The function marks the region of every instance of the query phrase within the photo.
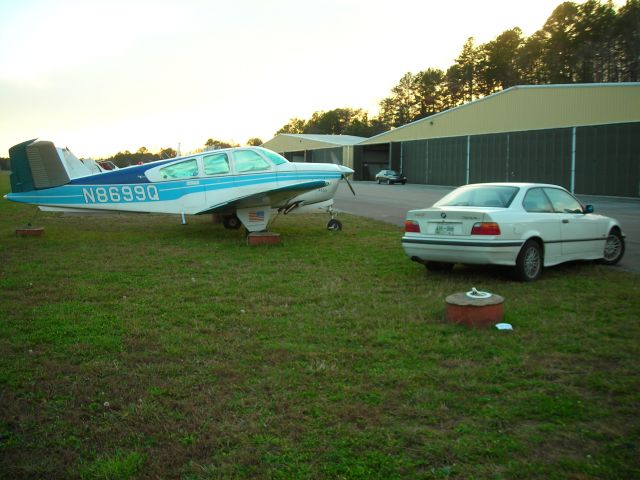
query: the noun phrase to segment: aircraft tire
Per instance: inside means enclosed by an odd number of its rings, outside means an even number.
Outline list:
[[[230,229],[234,230],[239,229],[242,225],[242,223],[236,215],[229,215],[224,217],[223,222],[225,229]]]
[[[339,220],[335,219],[330,219],[327,225],[327,230],[332,231],[338,231],[342,230],[342,224]]]

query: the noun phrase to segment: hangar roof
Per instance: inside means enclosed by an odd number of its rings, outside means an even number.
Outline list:
[[[616,123],[635,122],[640,121],[640,82],[627,83],[574,84],[558,85],[536,85],[516,86],[474,101],[402,126],[362,141],[362,145],[422,139],[493,133]]]
[[[283,152],[326,148],[355,145],[367,139],[364,137],[345,135],[299,134],[278,134],[272,139],[264,143],[263,147],[279,152]]]

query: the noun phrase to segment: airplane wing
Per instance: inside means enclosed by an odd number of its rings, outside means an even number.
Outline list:
[[[239,197],[220,204],[214,205],[198,213],[198,214],[221,213],[240,208],[249,208],[269,205],[273,207],[286,204],[287,201],[294,198],[303,193],[327,186],[327,182],[323,180],[315,180],[282,187],[249,195]]]

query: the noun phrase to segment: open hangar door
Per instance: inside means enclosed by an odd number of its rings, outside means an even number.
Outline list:
[[[285,158],[291,162],[306,162],[306,153],[304,150],[300,151],[285,152],[282,154]]]
[[[401,146],[398,141],[393,143],[385,143],[379,144],[358,146],[354,147],[354,171],[355,169],[354,179],[361,181],[373,181],[376,174],[381,170],[390,169],[401,170]]]
[[[343,147],[336,147],[334,148],[329,148],[310,150],[307,151],[306,160],[307,162],[320,163],[331,163],[341,165],[343,164]]]

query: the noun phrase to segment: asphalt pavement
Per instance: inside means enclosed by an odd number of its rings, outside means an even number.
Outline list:
[[[374,182],[352,182],[356,195],[355,197],[342,181],[335,198],[335,208],[342,212],[374,219],[400,226],[404,224],[405,215],[408,210],[430,206],[454,188],[447,187],[410,184],[380,185]],[[617,198],[577,195],[584,204],[593,204],[595,212],[616,218],[621,224],[623,231],[626,236],[626,250],[625,255],[619,264],[613,268],[619,268],[634,272],[640,272],[640,199]]]

